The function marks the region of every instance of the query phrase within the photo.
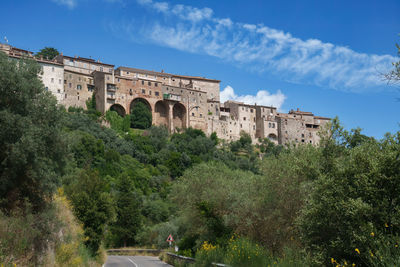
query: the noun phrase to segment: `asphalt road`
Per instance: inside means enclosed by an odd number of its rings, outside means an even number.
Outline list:
[[[110,254],[107,258],[107,261],[105,265],[102,266],[107,267],[173,267],[173,266],[163,262],[158,259],[158,257],[146,256],[110,256]]]

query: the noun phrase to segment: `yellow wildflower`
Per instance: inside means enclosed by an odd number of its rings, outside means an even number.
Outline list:
[[[357,248],[354,250],[359,254],[360,254],[360,250]]]
[[[336,262],[337,261],[333,258],[331,258],[331,262],[332,264]]]
[[[371,250],[370,253],[371,257],[374,257],[374,255]]]
[[[373,238],[375,236],[374,232],[371,232],[370,236],[371,235]]]
[[[389,227],[387,223],[385,223],[385,227],[388,228]]]
[[[353,263],[352,266],[353,267],[357,266]]]

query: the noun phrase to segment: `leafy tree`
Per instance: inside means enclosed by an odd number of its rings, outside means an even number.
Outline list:
[[[93,255],[96,255],[103,239],[106,225],[114,220],[115,213],[114,208],[114,203],[108,188],[109,188],[108,184],[100,177],[97,171],[89,170],[80,171],[79,177],[70,177],[70,179],[66,181],[66,193],[72,204],[75,216],[83,223],[84,230],[84,234],[86,238],[85,245],[89,248]]]
[[[134,128],[142,129],[146,129],[150,127],[152,123],[152,116],[151,112],[147,106],[147,105],[140,101],[136,101],[138,102],[134,104],[132,111],[131,109],[131,127]]]
[[[50,47],[45,47],[35,54],[35,57],[39,58],[42,57],[45,59],[52,60],[58,55],[59,55],[59,51],[57,49]]]
[[[30,202],[34,211],[40,210],[51,197],[55,189],[59,184],[59,178],[62,173],[65,164],[66,148],[61,132],[63,121],[63,113],[57,105],[56,100],[51,94],[45,91],[42,82],[37,78],[41,67],[33,61],[27,60],[14,61],[8,59],[4,53],[0,53],[0,149],[0,189],[1,207],[7,211],[16,206],[23,204],[24,200]]]
[[[336,142],[336,144],[331,143],[331,146],[342,146],[340,155],[332,158],[332,163],[328,169],[324,169],[319,178],[313,183],[312,192],[307,203],[300,216],[299,223],[302,239],[306,248],[311,253],[318,264],[328,264],[330,257],[340,260],[354,262],[358,265],[372,265],[375,260],[370,254],[380,254],[376,244],[381,240],[389,240],[400,234],[399,216],[400,190],[400,132],[393,136],[387,135],[384,140],[378,142],[372,139],[361,143],[353,148],[346,148],[348,143]],[[341,135],[337,134],[339,140],[346,140]],[[336,153],[339,149],[330,149],[331,153]],[[357,131],[354,136],[358,136]]]
[[[112,233],[114,241],[113,245],[118,247],[123,245],[124,247],[131,246],[135,244],[135,237],[141,225],[142,218],[141,213],[141,203],[140,194],[136,191],[131,177],[130,177],[125,173],[120,176],[117,183],[115,188],[116,192],[114,197],[116,205],[116,220],[111,226],[110,230]]]
[[[396,83],[400,81],[400,61],[398,61],[392,63],[393,67],[393,70],[392,70],[388,73],[384,75],[385,79],[389,82],[393,82]],[[398,52],[399,57],[400,55],[400,45],[398,44],[396,44],[396,45]]]

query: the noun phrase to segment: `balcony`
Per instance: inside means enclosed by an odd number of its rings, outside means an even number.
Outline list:
[[[107,91],[111,91],[115,92],[117,89],[116,85],[115,84],[107,83]]]
[[[177,102],[181,101],[181,95],[171,94],[163,94],[163,98],[166,100],[179,101]]]

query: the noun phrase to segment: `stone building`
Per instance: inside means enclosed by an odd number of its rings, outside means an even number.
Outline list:
[[[317,116],[310,112],[300,111],[298,108],[296,111],[292,110],[287,114],[283,113],[279,113],[277,116],[278,120],[278,127],[279,131],[278,136],[279,144],[286,144],[292,142],[297,143],[301,143],[318,144],[320,139],[317,133],[322,126],[331,120],[328,118]]]
[[[267,138],[277,144],[300,143],[309,144],[319,144],[318,130],[331,119],[298,110],[292,110],[288,113],[279,113],[275,107],[252,105],[235,101],[220,102],[220,81],[197,76],[187,76],[127,67],[119,67],[114,70],[114,65],[100,62],[90,58],[64,56],[62,53],[52,60],[37,59],[33,57],[33,52],[13,47],[7,44],[0,44],[0,51],[4,52],[11,58],[29,57],[35,59],[42,67],[42,72],[40,76],[46,89],[54,94],[59,102],[67,107],[72,106],[86,108],[86,103],[94,94],[96,99],[96,108],[103,114],[109,110],[113,110],[122,116],[129,115],[139,101],[145,104],[151,112],[154,125],[165,125],[172,132],[190,127],[203,130],[208,136],[215,132],[219,138],[228,141],[238,140],[243,132],[250,135],[254,143],[261,139]]]
[[[60,104],[64,100],[64,88],[63,84],[64,74],[64,66],[55,60],[49,60],[41,58],[35,58],[33,52],[26,50],[14,47],[8,44],[0,44],[0,51],[6,53],[9,57],[13,59],[28,58],[33,59],[38,62],[41,67],[41,72],[39,77],[42,81],[44,85],[46,90],[52,93]]]

